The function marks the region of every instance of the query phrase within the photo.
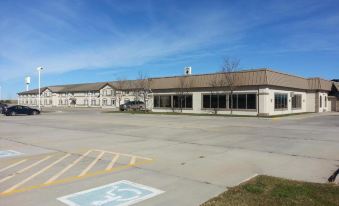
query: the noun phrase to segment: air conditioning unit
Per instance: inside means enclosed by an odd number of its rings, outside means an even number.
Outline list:
[[[192,68],[190,67],[185,67],[184,70],[184,75],[191,75],[192,73]]]

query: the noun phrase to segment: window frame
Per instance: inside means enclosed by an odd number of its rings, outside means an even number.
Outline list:
[[[294,94],[291,99],[291,106],[292,110],[298,110],[302,109],[302,94]],[[300,103],[300,106],[298,106],[298,103]],[[298,102],[298,98],[300,98],[299,100]],[[294,102],[295,101],[297,102]]]

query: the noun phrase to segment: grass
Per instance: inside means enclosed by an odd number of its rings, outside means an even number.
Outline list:
[[[194,113],[190,113],[172,112],[158,112],[146,111],[148,112],[140,111],[103,111],[103,113],[116,113],[135,114],[148,114],[167,115],[177,115],[196,116],[211,116],[230,117],[251,117],[258,118],[257,116],[249,115],[244,115],[218,114],[212,114]],[[311,112],[306,112],[302,113],[298,113],[288,114],[269,116],[264,116],[264,118],[275,118],[288,116],[292,116],[305,114],[309,114]]]
[[[334,184],[326,184],[312,183],[288,180],[279,178],[261,175],[247,182],[235,187],[229,188],[229,190],[212,199],[201,205],[202,206],[278,206],[339,206],[339,186]]]

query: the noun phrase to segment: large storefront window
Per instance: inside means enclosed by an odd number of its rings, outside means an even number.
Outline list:
[[[295,109],[301,109],[302,107],[302,95],[294,95],[292,98],[292,108]]]
[[[169,95],[163,95],[159,96],[154,96],[154,107],[157,108],[170,108],[171,106],[171,96]]]
[[[232,105],[232,108],[235,109],[256,109],[256,103],[257,101],[256,94],[252,93],[254,94],[232,94],[232,100],[230,95],[229,100],[229,105]]]
[[[193,103],[192,102],[192,95],[173,95],[173,107],[176,108],[184,108],[188,109],[192,108]]]
[[[222,109],[226,109],[226,95],[224,94],[204,94],[203,97],[203,108],[206,109],[217,109],[215,108]]]
[[[287,109],[288,107],[288,103],[287,105],[288,100],[288,96],[287,94],[275,93],[274,103],[275,107],[275,109]]]
[[[154,98],[154,107],[157,108],[175,108],[192,109],[193,107],[193,99],[192,95],[155,95]]]

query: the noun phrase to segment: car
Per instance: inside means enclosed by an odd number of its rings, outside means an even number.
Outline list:
[[[16,105],[14,106],[8,107],[5,113],[3,113],[7,116],[24,115],[36,115],[40,114],[40,111],[37,109],[31,108],[26,106]]]
[[[144,102],[140,101],[130,101],[125,103],[121,105],[120,106],[120,111],[138,110],[143,110],[145,109],[145,105]]]
[[[8,105],[6,104],[0,103],[0,114],[4,114],[6,112]]]

